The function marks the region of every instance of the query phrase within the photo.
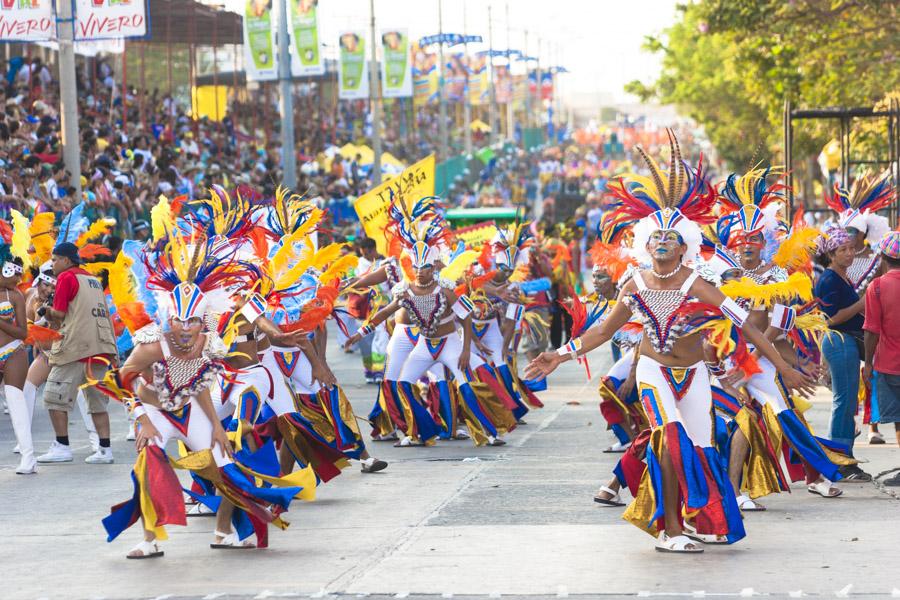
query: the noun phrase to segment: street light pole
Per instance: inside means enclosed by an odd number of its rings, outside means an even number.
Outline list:
[[[75,26],[72,9],[73,3],[69,0],[65,0],[57,3],[59,23],[60,114],[64,164],[70,176],[69,185],[75,188],[75,200],[80,201],[82,196],[81,181],[80,146],[78,135],[78,112],[76,74],[74,50],[74,30]]]
[[[464,137],[465,151],[467,155],[471,155],[473,151],[472,135],[471,128],[471,108],[469,90],[469,70],[468,41],[464,42],[465,70],[465,79],[463,105],[464,109]],[[464,24],[463,29],[464,39],[467,39],[467,1],[463,0],[463,14]]]
[[[497,137],[496,92],[494,79],[493,56],[494,47],[493,42],[492,11],[492,7],[489,3],[488,10],[489,42],[489,49],[488,60],[490,81],[489,82],[490,97],[489,104],[490,145],[494,145],[497,141]]]
[[[282,120],[281,127],[281,151],[283,174],[282,179],[283,185],[290,189],[295,189],[297,184],[295,147],[294,138],[294,121],[289,33],[288,20],[287,0],[278,0],[278,18],[279,22],[278,39],[278,52],[279,88],[280,92],[279,105]],[[60,4],[69,4],[66,0]]]
[[[372,115],[373,164],[371,171],[371,180],[373,188],[382,182],[381,165],[381,156],[382,152],[381,139],[381,108],[380,103],[381,81],[378,69],[376,49],[376,24],[374,8],[374,0],[370,0],[370,13],[371,55],[369,84]]]
[[[506,29],[507,53],[507,85],[512,88],[512,69],[511,50],[510,31],[509,8],[508,0],[505,5]],[[506,109],[507,133],[507,139],[511,141],[514,139],[514,122],[512,90],[508,89]]]
[[[439,76],[439,122],[440,144],[439,161],[446,161],[448,158],[448,139],[447,116],[447,109],[445,87],[445,64],[443,48],[444,44],[441,38],[443,34],[442,19],[442,0],[438,0],[439,34],[439,61],[440,65]]]

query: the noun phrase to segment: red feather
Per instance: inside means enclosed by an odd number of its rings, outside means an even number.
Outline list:
[[[132,334],[153,322],[147,313],[144,304],[140,302],[127,302],[117,306],[117,313],[121,320]]]
[[[255,256],[262,260],[266,260],[268,253],[268,245],[266,235],[266,230],[260,227],[253,227],[249,232],[247,237],[249,238],[253,247]]]
[[[33,324],[29,324],[27,330],[27,336],[24,343],[28,345],[46,345],[58,340],[62,339],[63,336],[57,331],[43,326]]]
[[[608,244],[598,241],[589,249],[589,254],[594,264],[606,271],[614,282],[618,282],[629,266],[637,264],[635,260],[627,255],[624,248],[617,244]]]
[[[482,246],[481,252],[478,258],[478,262],[486,272],[490,269],[492,265],[492,257],[491,253],[492,249],[492,245],[489,243],[484,243]]]
[[[109,249],[99,244],[87,244],[79,250],[79,257],[84,260],[92,260],[98,257],[111,257],[112,253]]]
[[[587,312],[585,306],[571,289],[570,294],[572,301],[570,307],[568,303],[557,301],[562,307],[572,318],[571,337],[575,338],[584,333],[584,327],[587,321]]]
[[[0,221],[0,235],[3,239],[6,244],[10,244],[13,236],[13,231],[11,227],[8,223],[4,221]]]

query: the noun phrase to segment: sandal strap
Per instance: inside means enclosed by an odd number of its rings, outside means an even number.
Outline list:
[[[610,494],[611,496],[610,500],[618,499],[619,495],[619,493],[613,490],[609,487],[605,485],[601,485],[599,489],[602,493],[603,492]]]

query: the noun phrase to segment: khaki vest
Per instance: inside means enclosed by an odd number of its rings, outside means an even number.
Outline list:
[[[63,337],[53,343],[49,356],[49,363],[54,366],[73,362],[96,355],[107,355],[116,356],[117,352],[114,331],[102,285],[98,279],[89,274],[76,274],[79,286],[75,298],[70,302],[59,332]]]

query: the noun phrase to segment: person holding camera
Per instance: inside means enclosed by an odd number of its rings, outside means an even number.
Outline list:
[[[61,338],[53,342],[49,355],[50,370],[44,392],[44,405],[48,409],[56,437],[48,452],[37,459],[38,463],[72,462],[72,455],[68,435],[68,417],[80,388],[87,381],[86,374],[89,368],[94,379],[101,379],[107,366],[117,355],[114,331],[102,284],[97,278],[79,267],[80,261],[77,245],[67,242],[57,244],[52,253],[52,267],[57,280],[52,307],[41,307],[38,314],[46,317],[53,327],[57,327]],[[110,464],[114,461],[110,445],[110,428],[106,399],[94,386],[84,389],[85,399],[99,437],[99,449],[84,460],[91,464]]]

